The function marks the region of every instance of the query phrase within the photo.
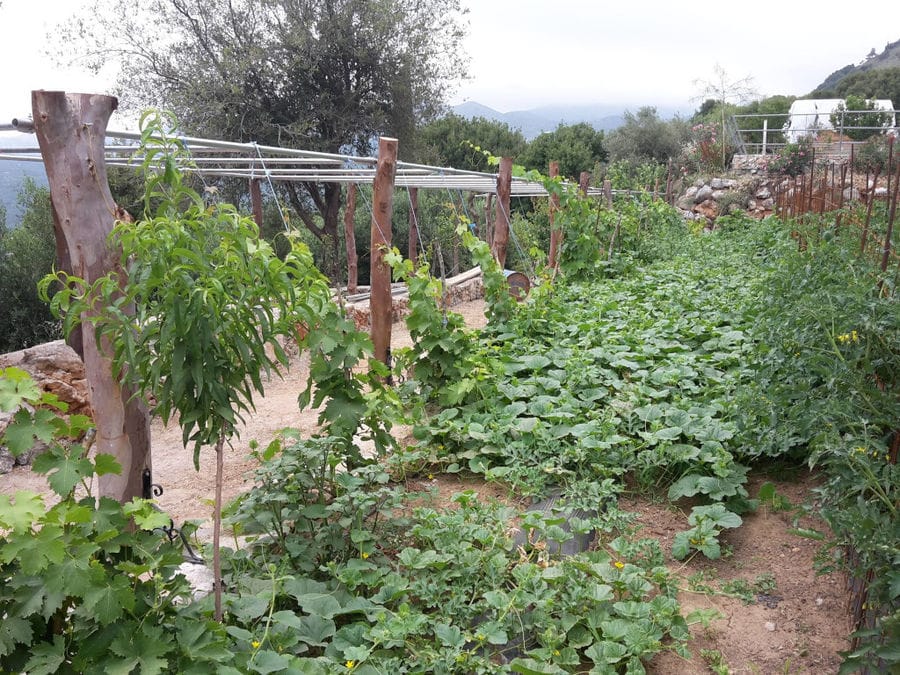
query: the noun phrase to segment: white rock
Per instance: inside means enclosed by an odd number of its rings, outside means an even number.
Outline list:
[[[764,624],[765,629],[770,632],[774,632],[776,629],[776,624],[773,622],[769,621]]]
[[[816,606],[821,607],[824,603],[824,599],[820,597],[815,598],[815,602]]]

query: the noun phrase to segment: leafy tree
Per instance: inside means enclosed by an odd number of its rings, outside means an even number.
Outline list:
[[[861,141],[879,133],[882,128],[890,124],[891,113],[877,109],[875,100],[869,100],[850,94],[843,103],[839,103],[830,117],[831,124],[837,130],[841,130],[847,136],[854,140]]]
[[[560,124],[555,131],[543,133],[529,143],[519,162],[527,168],[547,172],[550,161],[558,161],[561,176],[576,180],[581,172],[591,170],[597,163],[606,161],[608,154],[604,147],[604,132],[595,130],[589,123],[579,123],[570,125]]]
[[[481,117],[468,119],[456,114],[449,114],[420,127],[417,139],[418,156],[420,161],[443,166],[476,171],[490,171],[487,158],[483,152],[476,150],[473,146],[485,149],[495,156],[506,156],[519,157],[526,147],[525,136],[518,130],[511,129],[508,124]]]
[[[460,56],[464,13],[458,0],[150,0],[140,5],[104,0],[102,7],[70,25],[66,42],[91,55],[90,64],[99,70],[113,58],[121,63],[118,83],[124,108],[131,110],[157,105],[175,112],[185,133],[327,152],[354,151],[369,156],[373,137],[381,133],[399,136],[402,155],[413,156],[413,126],[436,115],[450,86],[465,73],[465,59]],[[339,184],[284,183],[285,196],[309,231],[336,247],[341,199]]]
[[[737,117],[737,127],[743,131],[742,135],[745,142],[762,144],[762,129],[764,120],[768,122],[767,143],[785,143],[784,135],[780,130],[784,127],[791,104],[797,99],[793,96],[775,95],[758,100],[742,106],[738,106],[734,112],[738,115],[760,115],[765,117],[743,118]]]
[[[851,74],[836,84],[835,91],[839,97],[854,95],[868,99],[891,99],[895,109],[900,105],[900,67],[874,69]]]
[[[636,114],[626,111],[623,125],[609,133],[606,137],[604,143],[611,161],[630,161],[638,164],[649,161],[657,163],[663,163],[679,155],[689,133],[689,126],[678,117],[668,122],[662,120],[658,115],[655,107],[641,107]]]
[[[51,270],[56,258],[55,237],[49,190],[38,186],[30,179],[26,179],[17,198],[24,214],[18,228],[0,228],[0,335],[0,352],[17,350],[60,337],[59,324],[54,319],[46,303],[40,300],[37,289],[38,281]]]

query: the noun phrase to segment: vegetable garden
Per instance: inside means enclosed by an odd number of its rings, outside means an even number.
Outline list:
[[[671,556],[719,558],[746,514],[778,499],[771,487],[751,495],[746,478],[754,466],[813,466],[822,476],[815,509],[829,529],[797,529],[797,535],[822,539],[821,569],[845,569],[858,588],[854,648],[844,655],[843,672],[896,668],[900,660],[900,476],[897,469],[900,318],[894,294],[896,266],[883,271],[860,253],[856,222],[867,216],[847,205],[842,222],[827,214],[755,221],[740,215],[723,216],[712,233],[688,226],[673,208],[646,195],[626,196],[607,209],[543,179],[560,198],[560,275],[547,270],[522,304],[512,300],[492,252],[463,225],[458,235],[483,270],[489,322],[484,330],[467,330],[459,316],[441,306],[441,283],[394,252],[387,259],[409,286],[412,347],[394,355],[394,387],[384,383],[390,371],[371,358],[372,344],[343,317],[302,243],[282,262],[256,241],[253,223],[227,207],[208,207],[183,183],[172,161],[161,175],[151,174],[145,220],[115,230],[129,274],[122,298],[117,277],[86,285],[68,276],[53,302],[72,321],[90,308],[98,333],[109,340],[116,364],[168,414],[180,411],[185,441],[222,446],[241,411],[250,409],[260,367],[277,369],[284,360],[254,349],[255,338],[301,323],[300,344],[311,353],[310,382],[299,403],[321,407],[320,430],[309,438],[290,431],[256,448],[255,488],[226,507],[222,517],[240,545],[222,548],[220,592],[196,601],[178,568],[183,552],[156,530],[169,522],[147,499],[124,504],[91,495],[94,478],[121,469],[107,454],[91,452],[90,420],[56,414],[57,403],[12,369],[0,381],[0,410],[20,409],[3,442],[19,454],[39,439],[49,446],[33,463],[60,499],[48,509],[34,492],[0,497],[0,666],[8,672],[211,673],[481,673],[641,673],[662,650],[688,656],[691,624],[711,622],[711,612],[683,613],[676,595],[682,583],[656,539],[641,538],[619,498],[634,491],[658,495],[688,512],[688,528],[674,537]],[[437,509],[406,486],[408,477],[443,473],[475,474],[535,500],[556,495],[554,510],[521,512],[461,491],[450,509]],[[249,275],[237,279],[247,289],[262,277],[296,295],[243,315],[198,264],[218,252]],[[210,300],[219,316],[234,311],[237,339],[218,352],[188,352],[179,339],[198,331],[192,303]],[[866,221],[870,237],[887,237],[896,207],[878,202]],[[185,418],[181,401],[206,393],[211,411]],[[191,362],[226,364],[232,371],[219,382]],[[567,541],[590,533],[589,550],[561,553]],[[413,438],[400,444],[388,432],[397,424],[410,424]],[[246,379],[234,372],[232,358],[257,367]],[[375,457],[359,452],[360,437],[375,439]],[[133,300],[139,321],[117,310]],[[244,329],[256,319],[266,328],[256,336]],[[513,522],[528,534],[515,541]]]

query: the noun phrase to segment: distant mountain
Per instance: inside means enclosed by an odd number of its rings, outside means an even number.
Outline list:
[[[814,90],[813,94],[822,91],[833,91],[840,81],[848,76],[856,73],[879,69],[900,67],[900,40],[885,45],[884,51],[880,53],[875,53],[874,47],[865,59],[858,64],[849,64],[833,72]]]
[[[586,122],[598,130],[608,131],[620,126],[624,121],[622,108],[618,106],[614,107],[600,106],[548,106],[525,110],[502,113],[477,102],[469,101],[452,107],[450,111],[468,119],[479,117],[507,124],[510,128],[520,130],[528,141],[546,131],[553,131],[562,123],[570,124]]]
[[[20,161],[0,159],[0,204],[7,210],[6,224],[11,227],[19,224],[22,214],[17,202],[18,194],[25,178],[32,178],[38,185],[47,186],[47,179],[43,164],[39,162]],[[0,132],[0,150],[7,148],[36,147],[38,142],[34,135],[17,132]]]
[[[510,128],[520,130],[529,141],[543,132],[555,130],[560,124],[588,123],[597,130],[609,131],[623,125],[625,109],[637,112],[638,106],[630,107],[622,104],[610,105],[599,104],[593,105],[550,105],[503,113],[475,101],[468,101],[450,108],[452,112],[468,119],[480,117],[508,124]],[[668,107],[657,107],[658,114],[665,119],[686,111]]]

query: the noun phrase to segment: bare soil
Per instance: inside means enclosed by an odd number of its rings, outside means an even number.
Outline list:
[[[684,562],[668,559],[669,566],[681,579],[680,601],[685,614],[697,608],[714,608],[722,615],[707,628],[693,626],[690,647],[693,657],[689,662],[667,651],[648,664],[648,671],[657,675],[675,675],[713,672],[701,656],[701,650],[717,650],[731,673],[837,673],[840,659],[836,652],[847,649],[849,628],[846,585],[841,574],[816,575],[813,562],[820,543],[791,534],[792,514],[762,510],[744,517],[743,526],[722,536],[730,554],[715,562],[698,555]],[[317,429],[317,410],[298,410],[297,397],[307,381],[307,360],[297,354],[284,378],[270,381],[256,403],[256,413],[248,416],[232,446],[226,449],[224,496],[226,502],[252,487],[256,463],[249,455],[252,439],[264,446],[285,426],[300,429],[306,436]],[[180,427],[171,420],[168,426],[157,419],[152,420],[153,480],[164,488],[156,502],[179,524],[189,519],[208,523],[212,515],[214,488],[214,453],[211,448],[201,452],[199,472],[194,469],[191,450],[183,448]],[[663,500],[631,495],[621,501],[621,508],[639,513],[640,535],[658,538],[668,552],[676,532],[687,528],[687,514]],[[504,487],[472,477],[448,475],[415,478],[409,488],[431,492],[434,507],[451,506],[453,494],[471,488],[482,498],[521,504]],[[766,572],[774,576],[776,587],[769,602],[743,603],[740,599],[689,590],[688,578],[702,573],[704,583],[715,589],[728,580],[743,579],[750,583]],[[796,505],[810,501],[816,478],[807,474],[789,482],[755,475],[749,487],[752,495],[763,480],[773,480],[779,492]],[[0,495],[23,489],[47,492],[45,480],[27,467],[18,467],[0,478]],[[458,305],[452,310],[463,315],[470,328],[485,325],[483,299]],[[392,345],[394,349],[412,344],[403,322],[393,326]],[[823,527],[806,516],[799,522],[800,527]],[[203,525],[199,535],[206,540],[210,529]],[[409,430],[398,429],[401,439]]]

